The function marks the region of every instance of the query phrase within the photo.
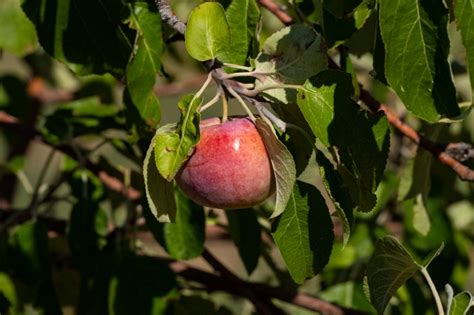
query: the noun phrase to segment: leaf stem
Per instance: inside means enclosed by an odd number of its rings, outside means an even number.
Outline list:
[[[276,89],[293,89],[297,90],[303,87],[301,85],[283,84],[276,84],[272,85],[262,86],[249,91],[250,92],[248,96],[252,97],[257,95],[262,92],[269,90]]]
[[[444,311],[440,296],[426,268],[421,268],[421,272],[425,278],[429,286],[433,296],[435,300],[439,315],[444,315]]]
[[[199,112],[202,112],[210,107],[216,103],[217,103],[222,94],[222,93],[219,89],[218,91],[214,97],[208,102],[200,107]]]
[[[201,87],[200,89],[194,96],[190,103],[192,104],[193,103],[195,99],[199,98],[207,87],[211,81],[213,77],[212,74],[212,72],[210,72],[207,77],[205,82],[204,83]]]
[[[235,64],[229,63],[223,63],[224,66],[227,67],[241,70],[250,71],[248,72],[253,71],[253,68],[250,66],[243,66]]]
[[[249,108],[238,93],[235,92],[230,86],[226,86],[229,93],[235,97],[239,102],[247,113],[250,118],[254,121],[257,119],[255,117]]]

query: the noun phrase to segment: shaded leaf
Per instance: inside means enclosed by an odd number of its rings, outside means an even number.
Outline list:
[[[131,26],[137,30],[136,45],[133,58],[127,66],[126,75],[127,84],[125,93],[129,95],[125,100],[130,99],[134,106],[137,108],[141,118],[153,127],[157,125],[161,117],[159,100],[154,93],[153,87],[154,87],[157,74],[161,73],[162,67],[161,58],[164,48],[161,33],[161,19],[159,15],[149,10],[148,6],[144,3],[135,3],[133,9],[131,16]]]
[[[68,64],[71,69],[80,74],[86,74],[95,73],[100,74],[108,72],[118,76],[123,76],[132,50],[131,33],[122,20],[128,16],[128,8],[123,1],[97,0],[65,0],[61,1],[47,0],[26,0],[23,4],[23,9],[36,28],[39,40],[46,52],[55,58]]]
[[[296,176],[299,176],[306,168],[312,155],[314,149],[314,145],[316,141],[315,137],[297,105],[293,103],[279,105],[273,104],[273,109],[277,112],[280,117],[284,117],[286,123],[298,126],[298,128],[294,128],[288,127],[285,132],[280,138],[280,139],[285,145],[291,153],[295,162],[296,172]]]
[[[230,4],[226,11],[226,15],[230,31],[231,39],[229,48],[227,50],[227,54],[223,61],[231,63],[243,65],[247,58],[247,54],[252,40],[256,35],[257,27],[260,17],[260,10],[255,0],[233,0]]]
[[[164,226],[164,235],[165,247],[170,256],[180,260],[184,260],[194,258],[198,256],[202,253],[205,236],[205,218],[204,209],[189,199],[178,189],[175,189],[175,195],[177,210],[176,219],[174,223],[166,223]]]
[[[170,125],[162,126],[156,133],[154,139],[155,162],[159,172],[166,180],[171,181],[184,163],[190,155],[194,146],[198,143],[200,135],[199,136],[200,113],[197,111],[201,103],[201,98],[196,98],[192,95],[187,95],[182,98],[178,104],[178,108],[182,114],[175,131]]]
[[[355,207],[353,204],[349,193],[343,184],[343,180],[338,172],[334,168],[331,162],[326,158],[322,152],[317,151],[316,156],[316,160],[319,166],[320,173],[323,180],[323,183],[336,209],[337,214],[343,225],[343,245],[345,246],[349,240],[354,222],[354,216],[353,212]]]
[[[261,251],[261,228],[254,210],[250,208],[245,209],[241,209],[229,211],[226,211],[229,227],[229,231],[232,238],[239,251],[240,256],[243,262],[247,272],[250,275],[256,268]]]
[[[390,144],[388,122],[383,114],[370,114],[362,110],[351,98],[353,90],[352,77],[346,73],[332,70],[328,70],[320,73],[305,83],[303,87],[298,93],[298,105],[305,118],[315,135],[325,146],[332,147],[336,150],[338,155],[337,168],[349,192],[353,201],[358,207],[359,211],[370,211],[376,204],[375,191],[384,171]],[[346,132],[349,125],[351,132]]]
[[[319,273],[324,267],[328,263],[332,248],[334,237],[332,229],[333,225],[324,199],[320,193],[314,186],[301,182],[297,181],[290,199],[285,210],[282,215],[273,222],[272,227],[272,235],[278,247],[288,269],[290,274],[295,282],[299,284],[303,283],[305,279],[310,278]]]
[[[255,124],[263,140],[271,161],[276,185],[276,195],[275,208],[270,218],[274,218],[280,215],[285,209],[290,198],[296,178],[296,173],[295,164],[291,154],[285,146],[285,145],[281,143],[273,132],[272,127],[268,125],[265,121],[260,118],[256,118]]]
[[[463,44],[466,49],[466,57],[468,65],[469,71],[468,70],[471,84],[471,88],[473,97],[474,97],[474,27],[473,29],[474,21],[474,3],[469,0],[458,0],[453,2],[455,5],[455,9],[456,23],[459,30],[460,30]]]
[[[188,53],[194,58],[199,61],[204,61],[226,56],[228,50],[231,42],[231,36],[224,9],[221,4],[214,2],[207,2],[201,4],[192,10],[188,20],[185,35],[185,43]]]
[[[386,236],[377,241],[374,253],[367,265],[367,282],[370,295],[370,300],[372,304],[376,309],[378,314],[382,314],[389,301],[399,288],[421,268],[403,246],[394,237]]]
[[[411,113],[430,122],[436,122],[441,116],[452,117],[460,114],[456,99],[456,94],[447,58],[449,51],[449,41],[447,33],[448,11],[444,6],[443,2],[435,0],[422,1],[418,0],[400,0],[396,1],[379,1],[380,9],[379,22],[386,53],[385,58],[385,74],[388,82]]]
[[[174,191],[173,184],[165,180],[158,171],[156,164],[153,158],[155,156],[154,151],[155,142],[153,138],[152,140],[146,154],[143,165],[143,172],[147,202],[151,212],[159,222],[171,222],[175,220],[176,212],[176,205],[174,197]],[[173,129],[175,125],[171,124],[172,125],[166,125],[157,130],[157,134],[167,128]]]
[[[327,68],[327,60],[326,49],[321,35],[317,33],[311,28],[304,25],[296,24],[285,28],[271,35],[265,42],[263,50],[257,57],[255,61],[256,72],[268,74],[255,82],[258,87],[272,86],[282,84],[302,84],[307,79]],[[295,100],[295,92],[283,89],[272,89],[264,92],[271,100],[275,99],[285,104]]]

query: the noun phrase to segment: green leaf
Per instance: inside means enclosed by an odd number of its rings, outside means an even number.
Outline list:
[[[102,73],[109,72],[122,78],[132,50],[132,42],[129,29],[122,21],[128,16],[129,10],[123,1],[98,0],[65,0],[61,1],[45,0],[26,0],[23,4],[23,9],[36,28],[40,43],[46,52],[55,58],[68,64],[69,67],[79,74]]]
[[[379,21],[386,52],[385,59],[385,74],[388,82],[411,113],[430,122],[436,122],[441,117],[452,117],[460,114],[456,99],[456,94],[447,58],[449,51],[449,41],[447,33],[448,12],[442,1],[432,0],[427,1],[415,0],[400,0],[396,1],[379,1],[380,9]]]
[[[143,172],[146,196],[150,210],[155,217],[160,222],[171,222],[175,220],[176,212],[176,205],[174,197],[174,193],[173,184],[165,180],[158,171],[154,159],[151,158],[155,156],[154,152],[155,140],[152,139],[144,160],[143,168]],[[161,132],[166,128],[173,129],[175,125],[171,124],[172,125],[165,125],[156,132],[157,134]]]
[[[298,181],[297,181],[286,208],[281,217],[277,218],[272,225],[272,235],[288,268],[290,274],[295,282],[299,284],[303,283],[305,279],[312,277],[320,272],[328,262],[331,252],[334,238],[333,231],[333,226],[327,206],[321,194],[314,186]]]
[[[377,241],[374,253],[367,265],[367,281],[370,294],[370,300],[372,304],[376,309],[378,314],[382,314],[389,301],[399,288],[421,268],[415,261],[405,248],[402,246],[398,240],[391,236],[385,236]]]
[[[166,180],[171,181],[184,163],[188,158],[193,148],[199,141],[199,133],[200,113],[197,111],[201,103],[201,98],[196,98],[192,95],[187,95],[182,98],[178,105],[181,115],[180,121],[179,121],[175,132],[171,127],[171,125],[167,125],[159,129],[155,135],[154,141],[155,161],[159,172]]]
[[[364,27],[367,21],[372,14],[374,5],[373,1],[366,0],[362,1],[329,1],[324,2],[323,19],[324,17],[324,31],[328,46],[332,48],[341,44],[355,34],[360,29]]]
[[[291,196],[296,177],[296,173],[295,164],[291,154],[285,146],[285,145],[281,143],[273,132],[272,127],[267,124],[263,119],[257,117],[255,124],[264,142],[271,161],[276,185],[276,195],[275,208],[270,218],[274,218],[280,215],[284,211]]]
[[[265,42],[263,50],[257,57],[255,61],[256,72],[266,74],[264,77],[256,81],[256,87],[265,87],[283,84],[302,84],[307,79],[327,68],[327,58],[326,49],[321,35],[315,32],[313,28],[300,24],[296,24],[285,28],[271,35]],[[264,92],[271,100],[275,99],[285,104],[295,99],[295,92],[283,89],[272,89]]]
[[[177,188],[175,191],[175,196],[177,207],[177,213],[175,223],[166,223],[164,227],[164,233],[165,247],[168,253],[174,258],[181,260],[185,260],[197,257],[202,253],[205,237],[205,218],[204,209],[189,199]]]
[[[408,161],[401,175],[398,195],[399,199],[405,201],[403,204],[408,214],[408,218],[411,219],[411,224],[414,230],[424,236],[428,234],[431,228],[431,221],[427,205],[428,194],[431,188],[431,168],[433,157],[430,153],[422,149],[418,149],[416,156]],[[423,133],[430,134],[430,138],[435,142],[441,131],[439,124],[438,126],[427,126]]]
[[[11,250],[10,253],[9,261],[19,277],[28,284],[36,284],[39,280],[43,280],[49,275],[48,252],[48,230],[44,224],[30,221],[19,226],[11,236],[9,241]]]
[[[0,19],[2,22],[2,26],[0,29],[0,48],[15,54],[21,56],[37,47],[37,39],[34,27],[30,21],[26,17],[20,6],[20,0],[3,0],[0,4]]]
[[[446,290],[448,294],[447,315],[467,315],[474,302],[471,292],[466,291],[456,294],[453,298],[454,293],[452,287],[448,284],[446,284]]]
[[[261,251],[261,228],[254,210],[249,208],[245,209],[231,210],[225,212],[228,220],[230,234],[239,251],[240,256],[244,264],[246,270],[249,275],[255,270]]]
[[[14,283],[7,273],[0,272],[0,313],[9,314],[14,315],[19,314],[19,306],[18,301],[17,294]]]
[[[345,246],[349,240],[354,222],[354,216],[353,212],[355,207],[352,202],[350,195],[346,188],[343,184],[343,180],[338,172],[334,168],[332,164],[324,155],[321,151],[316,151],[316,160],[319,166],[320,173],[327,192],[334,204],[337,214],[343,225],[343,245]]]
[[[260,10],[255,0],[233,0],[226,11],[226,15],[230,30],[231,40],[230,45],[228,49],[226,58],[222,60],[231,63],[243,65],[246,62],[249,46],[256,35],[257,27],[260,17]]]
[[[298,105],[305,118],[315,135],[324,145],[337,150],[339,158],[337,162],[337,168],[343,179],[344,183],[351,195],[353,202],[357,205],[359,211],[370,211],[376,204],[375,192],[384,172],[390,144],[388,122],[382,114],[370,114],[362,110],[351,98],[353,90],[352,78],[348,73],[332,70],[328,70],[320,73],[305,83],[298,93]],[[349,125],[351,132],[346,132]]]
[[[133,58],[128,65],[126,75],[127,87],[127,91],[129,98],[138,111],[141,118],[153,127],[157,125],[161,117],[159,100],[155,95],[153,89],[157,74],[162,72],[162,67],[161,58],[164,48],[161,33],[161,20],[159,15],[154,12],[150,11],[147,5],[143,3],[135,3],[131,17],[131,26],[137,30],[136,45]]]
[[[221,4],[214,2],[205,2],[193,9],[188,20],[185,35],[185,43],[188,53],[194,58],[199,61],[205,61],[221,57],[225,57],[230,48],[231,38],[229,27],[224,9]]]
[[[472,92],[474,98],[474,27],[473,29],[474,21],[474,3],[470,0],[458,0],[453,2],[455,5],[455,9],[456,23],[459,30],[460,30],[463,44],[466,49],[466,57],[468,65]]]

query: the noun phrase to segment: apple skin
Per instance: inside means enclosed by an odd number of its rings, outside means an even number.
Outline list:
[[[260,203],[273,194],[275,187],[271,163],[263,141],[252,121],[248,117],[231,118],[222,124],[220,118],[211,118],[202,121],[200,125],[200,141],[196,146],[193,153],[177,174],[176,179],[178,186],[195,202],[204,206],[223,209],[237,209],[251,207]]]

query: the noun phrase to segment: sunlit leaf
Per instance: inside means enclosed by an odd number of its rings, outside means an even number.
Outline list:
[[[158,171],[154,158],[154,148],[155,142],[152,140],[146,154],[143,165],[143,172],[145,187],[145,191],[149,207],[152,213],[159,222],[169,222],[174,221],[176,214],[176,205],[174,197],[174,191],[173,184],[165,180]],[[165,129],[169,129],[173,130],[176,124],[172,124],[164,126],[158,130],[157,133],[161,132]]]
[[[435,122],[441,117],[452,117],[461,114],[456,100],[456,94],[447,58],[449,53],[449,41],[447,32],[448,12],[442,1],[397,0],[399,1],[380,1],[380,25],[382,38],[385,45],[385,74],[388,82],[409,110],[417,116],[431,122]]]
[[[188,53],[194,58],[199,61],[204,61],[226,56],[227,51],[230,47],[231,39],[230,32],[224,9],[221,4],[214,2],[206,2],[201,4],[192,11],[188,20],[185,35],[185,43]]]
[[[226,11],[226,15],[230,30],[231,40],[229,48],[227,50],[227,54],[224,61],[236,64],[244,64],[246,60],[247,55],[252,39],[256,36],[257,24],[260,18],[260,10],[255,0],[233,0],[230,4]]]
[[[175,130],[168,125],[161,128],[156,133],[153,141],[155,145],[154,149],[156,166],[159,172],[166,180],[171,181],[192,152],[193,147],[198,143],[200,135],[199,132],[200,114],[197,110],[201,103],[201,98],[196,98],[192,95],[187,95],[179,102],[178,107],[181,113],[181,117]]]

